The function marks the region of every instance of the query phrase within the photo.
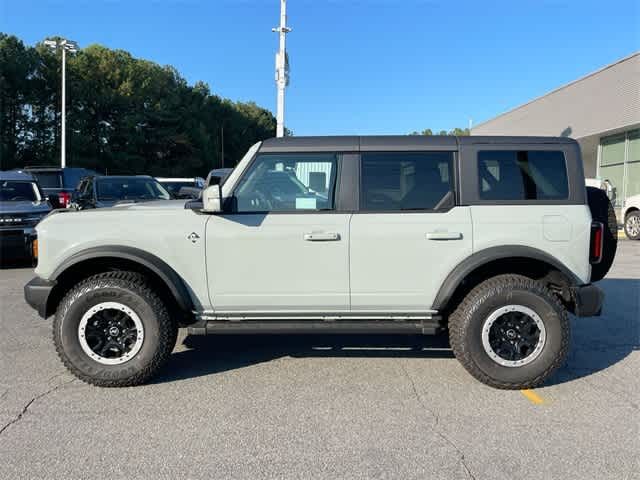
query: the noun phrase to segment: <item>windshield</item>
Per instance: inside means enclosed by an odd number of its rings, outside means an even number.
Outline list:
[[[103,201],[136,200],[147,200],[162,199],[167,200],[171,198],[169,192],[156,181],[152,179],[144,178],[100,178],[96,183],[97,199]]]
[[[4,181],[0,183],[0,201],[30,201],[35,202],[40,201],[40,196],[36,184],[32,182],[24,181]]]
[[[62,188],[62,176],[59,171],[45,172],[29,171],[36,179],[41,188]]]

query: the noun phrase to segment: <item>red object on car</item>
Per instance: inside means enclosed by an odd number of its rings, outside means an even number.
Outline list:
[[[68,192],[59,192],[58,195],[59,205],[60,203],[61,208],[68,208],[70,204],[71,198],[71,194]]]
[[[603,252],[603,243],[604,227],[603,223],[599,222],[592,222],[591,227],[590,257],[590,264],[598,264],[602,260]]]

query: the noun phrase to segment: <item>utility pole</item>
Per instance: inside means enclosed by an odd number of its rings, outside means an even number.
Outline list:
[[[62,48],[62,109],[61,142],[61,167],[64,168],[66,167],[66,48]]]
[[[286,52],[286,34],[290,32],[290,28],[286,26],[286,0],[280,0],[280,26],[272,29],[273,32],[279,33],[279,50],[276,54],[275,69],[275,79],[277,87],[277,110],[276,114],[277,124],[276,137],[284,137],[284,127],[285,89],[289,82],[289,65],[288,56]]]
[[[66,52],[75,53],[78,51],[78,46],[76,42],[68,39],[61,39],[59,40],[45,40],[44,44],[55,52],[59,47],[62,51],[62,78],[61,107],[61,118],[62,122],[61,127],[61,167],[66,168]]]

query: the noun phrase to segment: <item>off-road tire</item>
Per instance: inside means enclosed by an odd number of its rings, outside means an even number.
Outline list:
[[[121,387],[138,385],[146,382],[157,373],[166,362],[176,342],[178,328],[176,322],[171,319],[165,305],[151,288],[143,275],[134,272],[114,271],[94,275],[82,281],[68,292],[58,306],[53,324],[53,338],[57,353],[68,370],[78,378],[87,383],[103,387]],[[78,336],[78,327],[82,317],[91,307],[102,302],[118,302],[134,310],[144,325],[144,340],[138,353],[125,363],[114,365],[105,365],[92,359],[82,349]]]
[[[639,222],[640,220],[640,211],[635,210],[637,211],[633,211],[626,216],[624,226],[625,233],[627,237],[631,240],[640,240],[640,232],[634,235],[631,232],[628,228],[628,223],[629,219],[634,218],[638,218]]]
[[[604,226],[603,239],[603,249],[602,260],[598,263],[592,265],[591,281],[594,282],[603,279],[610,269],[613,263],[617,249],[618,236],[618,226],[614,208],[604,190],[594,187],[587,187],[587,198],[593,221],[601,222]]]
[[[531,388],[541,384],[557,369],[565,362],[570,342],[570,324],[565,310],[557,298],[541,283],[526,277],[517,275],[501,275],[489,279],[476,286],[462,301],[449,318],[449,334],[451,346],[456,357],[468,372],[481,382],[493,387],[503,389],[516,389]],[[521,305],[532,309],[542,320],[546,333],[546,340],[541,352],[530,364],[514,367],[503,366],[493,360],[485,351],[482,341],[482,330],[486,319],[499,308],[507,305]]]

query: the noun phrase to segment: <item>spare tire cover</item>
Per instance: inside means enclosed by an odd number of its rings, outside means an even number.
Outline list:
[[[592,265],[591,281],[598,281],[605,277],[611,267],[614,260],[617,248],[617,234],[618,228],[617,221],[614,209],[605,191],[595,187],[587,187],[587,198],[593,221],[601,222],[604,226],[603,245],[603,255],[600,263]]]

